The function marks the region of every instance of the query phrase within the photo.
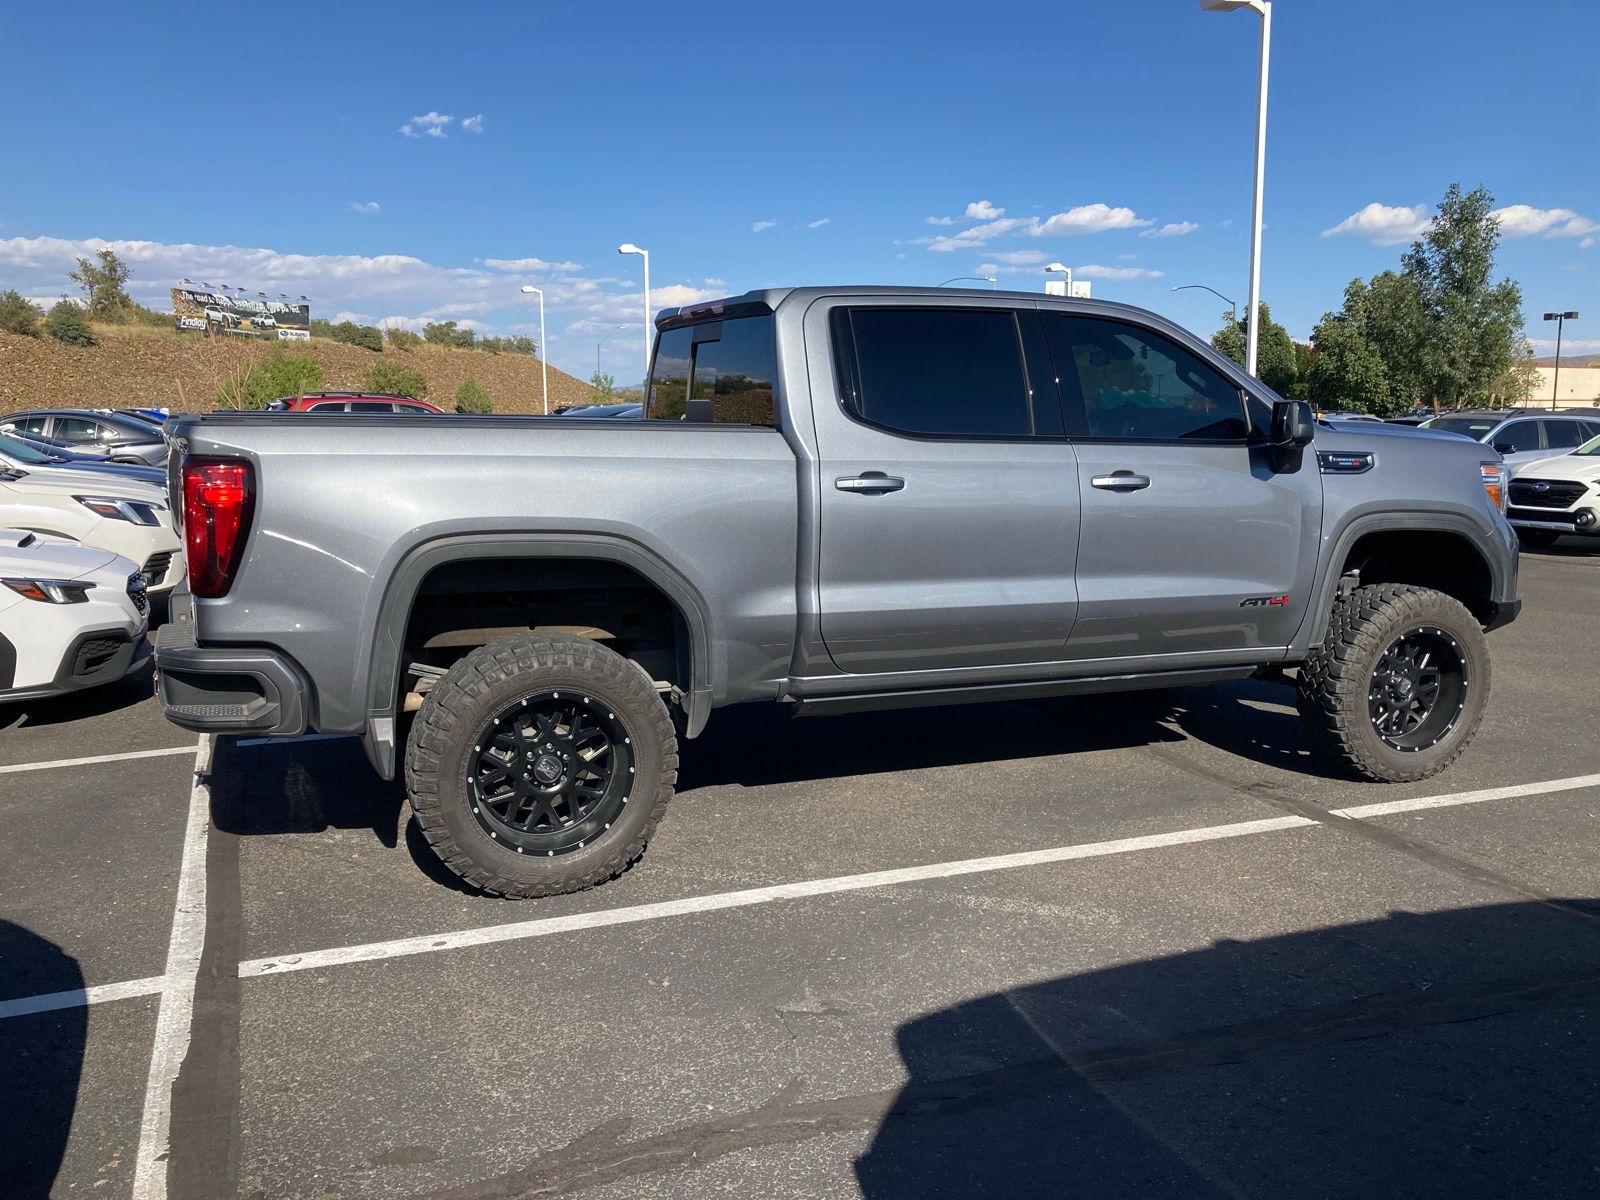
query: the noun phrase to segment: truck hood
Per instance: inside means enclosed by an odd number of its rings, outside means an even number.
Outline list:
[[[0,577],[15,578],[76,580],[105,566],[117,558],[115,554],[63,539],[47,537],[20,530],[0,529]]]
[[[1576,480],[1590,482],[1600,479],[1600,455],[1565,454],[1556,457],[1529,461],[1513,471],[1514,477],[1560,480]]]
[[[1360,421],[1342,421],[1338,422],[1318,422],[1315,440],[1319,448],[1343,450],[1357,448],[1357,443],[1401,439],[1410,444],[1425,442],[1474,445],[1483,450],[1481,445],[1459,435],[1412,426]]]

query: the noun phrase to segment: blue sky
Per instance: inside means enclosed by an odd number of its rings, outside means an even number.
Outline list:
[[[7,84],[34,115],[0,129],[0,284],[43,299],[60,293],[73,256],[108,240],[134,265],[136,296],[157,303],[180,276],[312,297],[315,315],[416,324],[451,317],[493,332],[537,331],[518,284],[545,285],[551,362],[587,377],[597,341],[618,325],[603,362],[624,383],[640,375],[640,260],[615,254],[623,240],[649,247],[657,305],[780,283],[928,283],[999,268],[1004,286],[1040,291],[1040,264],[1059,259],[1094,280],[1094,294],[1156,309],[1207,335],[1218,325],[1218,300],[1171,286],[1200,282],[1245,299],[1258,21],[1247,13],[1204,14],[1193,0],[679,6],[592,2],[576,4],[21,7],[7,15]],[[1303,338],[1351,278],[1391,267],[1450,181],[1487,186],[1508,212],[1499,268],[1522,283],[1534,338],[1546,308],[1581,309],[1565,344],[1600,351],[1600,95],[1593,86],[1600,17],[1597,0],[1276,0],[1262,294],[1293,334]]]

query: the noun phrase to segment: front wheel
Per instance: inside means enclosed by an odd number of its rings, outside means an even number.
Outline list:
[[[1324,757],[1360,777],[1383,782],[1415,781],[1435,775],[1456,759],[1473,737],[1484,714],[1490,679],[1488,644],[1479,623],[1461,603],[1440,592],[1407,585],[1383,584],[1359,588],[1335,605],[1326,638],[1300,667],[1297,692],[1300,715],[1313,745]]]
[[[535,634],[510,638],[478,648],[455,664],[429,693],[407,740],[406,775],[408,795],[423,835],[448,868],[482,891],[514,899],[580,891],[619,875],[641,856],[672,794],[678,760],[674,725],[652,681],[632,663],[592,641],[572,636]]]

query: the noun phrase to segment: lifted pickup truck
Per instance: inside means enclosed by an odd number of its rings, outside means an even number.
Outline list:
[[[1370,780],[1421,780],[1458,757],[1482,719],[1490,677],[1485,632],[1517,615],[1517,542],[1503,515],[1507,474],[1495,453],[1464,439],[1372,424],[1334,430],[1163,318],[1124,305],[982,291],[813,287],[769,290],[661,313],[644,420],[222,414],[173,418],[170,474],[187,541],[190,586],[156,641],[160,696],[168,718],[187,729],[256,735],[359,733],[378,773],[394,778],[404,714],[417,710],[403,753],[406,785],[420,827],[446,864],[481,890],[517,898],[573,891],[613,878],[638,858],[673,792],[680,737],[696,737],[715,707],[765,698],[804,714],[1203,684],[1296,667],[1300,709],[1313,744],[1336,766]]]

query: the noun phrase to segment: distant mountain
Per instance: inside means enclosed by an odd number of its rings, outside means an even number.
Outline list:
[[[1562,353],[1561,362],[1562,367],[1575,366],[1585,366],[1589,367],[1600,366],[1600,354],[1572,354]],[[1535,366],[1550,367],[1556,363],[1554,355],[1535,357],[1532,361]]]

